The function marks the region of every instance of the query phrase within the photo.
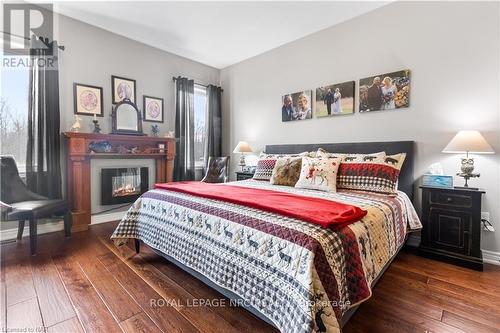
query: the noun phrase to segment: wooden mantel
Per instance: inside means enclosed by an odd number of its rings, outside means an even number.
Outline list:
[[[67,196],[71,206],[72,222],[72,232],[87,230],[91,220],[91,192],[90,169],[90,160],[93,158],[119,158],[123,159],[136,158],[146,158],[155,159],[156,163],[156,175],[155,182],[159,183],[166,182],[171,182],[173,178],[173,164],[175,156],[175,139],[171,138],[140,136],[105,134],[67,132],[63,133],[65,141],[65,150],[67,158]],[[109,141],[114,149],[109,153],[95,153],[90,151],[89,144],[102,141]],[[119,146],[128,148],[131,147],[137,147],[139,152],[133,153],[120,152]],[[155,150],[159,144],[164,144],[165,150],[161,151]]]

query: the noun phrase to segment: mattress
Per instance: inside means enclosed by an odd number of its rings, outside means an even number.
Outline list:
[[[117,227],[112,238],[119,247],[129,239],[138,239],[202,275],[215,284],[234,293],[272,322],[282,332],[288,333],[325,332],[341,332],[341,317],[351,308],[371,297],[371,285],[404,242],[407,233],[421,228],[421,224],[409,198],[402,192],[392,196],[356,191],[339,191],[334,193],[280,186],[255,180],[226,183],[232,185],[286,192],[309,197],[316,197],[357,206],[367,211],[367,215],[361,220],[335,231],[304,221],[244,206],[166,190],[151,190],[143,194],[132,206]]]

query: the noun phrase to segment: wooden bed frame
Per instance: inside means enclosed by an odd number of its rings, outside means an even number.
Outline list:
[[[405,192],[412,201],[413,199],[414,177],[414,151],[415,143],[412,141],[392,141],[388,142],[371,142],[349,143],[309,144],[267,145],[265,152],[275,154],[284,153],[300,153],[306,151],[313,151],[322,148],[330,152],[339,153],[372,153],[384,151],[389,155],[400,153],[406,153],[407,155],[401,170],[398,185],[399,190]],[[238,301],[243,299],[231,291],[219,286],[198,272],[188,267],[171,257],[153,248],[154,252],[163,257],[185,271],[206,284],[211,288],[216,290],[229,299]],[[250,306],[246,305],[245,309],[249,311],[260,319],[275,327],[274,323],[258,310]],[[358,305],[348,310],[343,316],[340,324],[342,328],[354,314],[360,305]],[[371,287],[373,288],[390,265],[397,255],[403,246],[401,246],[396,253],[383,268],[378,276],[372,283]],[[140,250],[140,241],[135,239],[135,249],[138,254]],[[240,302],[238,304],[247,304],[244,302]]]

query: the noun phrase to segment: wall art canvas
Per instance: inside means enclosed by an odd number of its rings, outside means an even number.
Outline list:
[[[163,123],[163,99],[149,96],[143,96],[143,120],[151,122],[158,122]]]
[[[316,94],[315,111],[316,117],[323,117],[341,115],[354,114],[354,109],[355,81],[349,81],[347,82],[316,88]]]
[[[102,87],[93,86],[79,83],[73,83],[74,107],[74,113],[80,115],[87,115],[92,116],[94,115],[102,117],[103,115],[103,98]]]
[[[282,121],[284,122],[300,120],[311,119],[312,117],[312,90],[307,90],[282,96]]]
[[[116,104],[120,102],[127,97],[131,102],[136,103],[136,81],[134,80],[116,76],[112,76],[112,104]]]
[[[359,103],[359,111],[364,112],[395,109],[409,107],[410,91],[410,70],[402,70],[400,71],[377,75],[365,78],[360,80],[359,89],[360,102]]]

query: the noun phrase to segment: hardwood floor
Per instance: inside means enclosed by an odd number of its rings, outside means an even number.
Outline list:
[[[203,307],[187,306],[197,299],[210,300],[213,306],[224,297],[177,267],[154,254],[148,247],[142,246],[140,255],[134,257],[133,244],[118,250],[108,239],[117,223],[107,223],[94,226],[89,231],[76,233],[69,239],[65,239],[62,232],[39,235],[39,254],[34,257],[29,256],[28,238],[19,243],[12,242],[1,245],[0,316],[2,331],[32,328],[40,332],[204,332],[279,332],[242,308],[207,306]],[[345,333],[368,332],[500,332],[500,266],[486,265],[483,273],[419,257],[408,252],[402,252],[374,288],[373,297],[363,304],[344,329]]]

